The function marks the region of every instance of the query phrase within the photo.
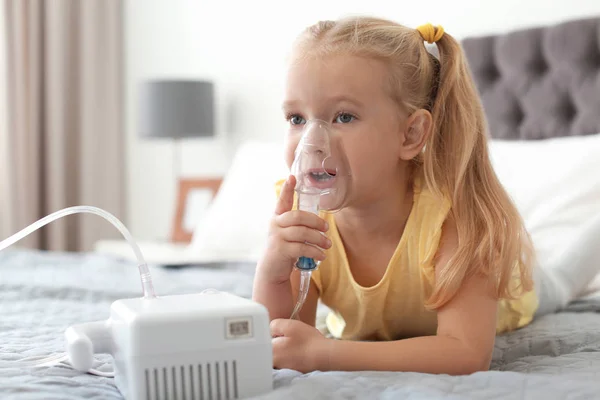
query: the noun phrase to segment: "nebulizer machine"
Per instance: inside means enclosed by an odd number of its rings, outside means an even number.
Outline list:
[[[64,216],[80,213],[90,213],[104,218],[118,229],[131,246],[137,259],[143,295],[139,298],[123,299],[112,302],[109,319],[73,325],[65,330],[66,355],[53,356],[32,363],[10,362],[10,367],[52,366],[60,362],[77,370],[102,376],[114,376],[116,386],[126,399],[231,399],[255,396],[272,390],[272,351],[268,312],[265,307],[248,299],[210,289],[197,294],[157,296],[153,286],[150,271],[139,248],[125,226],[113,215],[99,208],[87,206],[77,206],[58,211],[41,219],[0,243],[0,252],[38,229]],[[348,198],[350,171],[339,138],[333,137],[331,124],[316,119],[304,125],[296,151],[292,171],[297,180],[296,191],[299,209],[315,213],[339,210]],[[313,259],[301,257],[296,264],[302,275],[298,301],[291,317],[295,319],[305,300],[309,287],[311,272],[318,267]],[[113,359],[114,375],[93,370],[94,354],[110,354]]]

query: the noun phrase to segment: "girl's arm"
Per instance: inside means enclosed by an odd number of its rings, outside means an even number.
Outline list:
[[[497,302],[481,289],[486,286],[488,280],[473,278],[466,284],[457,297],[438,314],[439,327],[437,335],[413,338],[388,342],[359,342],[330,340],[327,353],[323,363],[325,369],[349,371],[356,370],[405,371],[457,375],[468,374],[489,369],[495,336]]]
[[[438,330],[435,336],[420,337],[388,342],[363,342],[328,340],[327,349],[319,363],[323,370],[341,370],[345,371],[360,370],[404,371],[458,375],[468,374],[489,369],[492,355],[496,331],[497,300],[487,278],[475,276],[466,281],[455,297],[438,312]],[[436,276],[457,248],[457,236],[456,225],[451,221],[447,221],[444,228],[436,271]]]
[[[252,300],[263,305],[267,308],[271,320],[282,318],[289,318],[292,311],[293,304],[291,286],[290,280],[277,280],[272,278],[270,273],[261,268],[257,268],[254,279]]]

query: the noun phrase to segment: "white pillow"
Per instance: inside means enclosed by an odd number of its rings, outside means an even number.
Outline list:
[[[250,141],[242,144],[236,153],[231,166],[223,181],[219,191],[196,228],[191,242],[186,251],[194,254],[201,259],[216,262],[256,262],[262,253],[268,235],[268,225],[273,214],[277,199],[275,189],[276,182],[287,177],[288,169],[285,164],[282,144]]]
[[[515,202],[533,239],[541,263],[545,264],[560,252],[563,245],[584,222],[600,211],[600,134],[587,136],[571,137],[533,141],[491,141],[490,150],[492,161],[499,178]],[[287,176],[287,168],[283,161],[283,146],[273,143],[250,142],[241,147],[234,158],[233,164],[207,213],[196,229],[189,251],[204,260],[256,262],[264,247],[267,235],[268,224],[273,212],[276,200],[274,186],[276,181]]]
[[[586,136],[566,137],[534,141],[492,141],[490,145],[491,158],[498,177],[514,201],[523,218],[532,238],[540,264],[545,265],[558,255],[580,227],[592,217],[600,213],[600,134]]]

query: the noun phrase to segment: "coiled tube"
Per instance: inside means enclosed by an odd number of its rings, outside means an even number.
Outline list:
[[[74,206],[57,211],[39,220],[6,239],[0,242],[0,251],[1,251],[21,240],[35,231],[52,222],[65,216],[78,213],[88,213],[97,215],[102,217],[116,227],[131,246],[137,259],[144,298],[154,298],[156,297],[149,269],[138,246],[130,233],[120,220],[108,212],[96,207],[90,206]]]

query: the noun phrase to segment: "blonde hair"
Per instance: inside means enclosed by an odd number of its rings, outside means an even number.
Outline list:
[[[426,50],[423,38],[418,31],[384,19],[361,17],[355,17],[336,21],[322,21],[310,27],[299,37],[295,47],[296,57],[312,55],[322,56],[333,53],[349,54],[376,58],[386,63],[390,70],[390,94],[408,114],[422,108],[430,111],[433,119],[433,129],[422,153],[415,161],[416,168],[421,172],[429,189],[441,196],[447,196],[452,203],[451,215],[456,223],[458,234],[458,249],[440,273],[426,304],[429,309],[438,309],[452,299],[465,279],[478,273],[491,277],[498,298],[513,298],[532,288],[531,269],[533,254],[531,242],[520,215],[498,179],[490,162],[487,145],[487,126],[483,108],[461,47],[453,37],[445,32],[436,42],[439,59]]]

